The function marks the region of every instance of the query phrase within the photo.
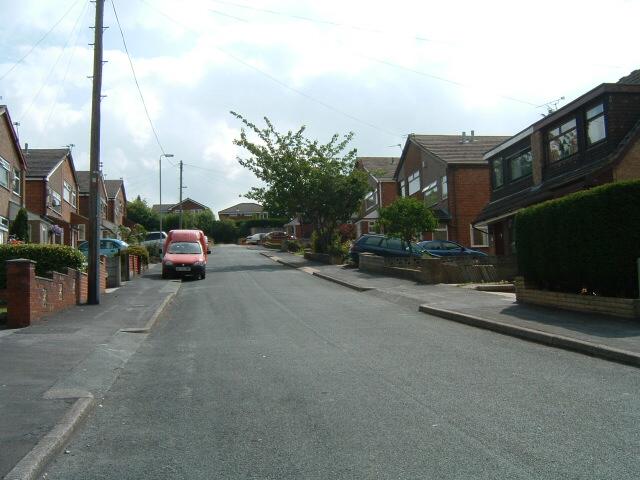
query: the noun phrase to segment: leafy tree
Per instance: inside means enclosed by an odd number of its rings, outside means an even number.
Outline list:
[[[433,231],[437,225],[437,221],[432,212],[424,203],[412,197],[402,197],[397,199],[387,207],[380,208],[379,219],[378,223],[383,229],[385,234],[400,238],[408,244],[411,252],[411,242],[423,232],[428,231]]]
[[[29,233],[28,216],[26,208],[20,208],[15,218],[11,224],[9,230],[9,235],[14,235],[16,239],[25,242],[25,243],[29,241]]]
[[[135,200],[127,203],[127,218],[132,221],[143,226],[148,231],[157,231],[159,227],[159,217],[157,213],[152,211],[145,200],[138,195]]]
[[[118,226],[120,238],[127,243],[131,245],[137,245],[143,241],[147,234],[147,230],[140,224],[136,224],[132,229],[123,225]]]
[[[341,138],[336,133],[327,144],[305,138],[305,126],[294,132],[278,133],[268,118],[264,118],[267,127],[261,129],[236,112],[230,112],[258,137],[260,142],[251,141],[243,127],[239,139],[234,140],[235,144],[248,150],[249,158],[239,158],[239,163],[254,173],[267,186],[253,188],[245,197],[258,201],[270,212],[285,215],[290,218],[299,217],[309,220],[314,226],[317,233],[319,250],[327,252],[339,225],[347,221],[358,208],[365,194],[369,189],[365,172],[355,168],[356,150],[345,151],[354,134],[350,133]]]
[[[239,231],[237,226],[235,222],[231,220],[224,220],[220,221],[213,221],[212,228],[208,235],[213,238],[216,243],[235,243],[239,236]]]

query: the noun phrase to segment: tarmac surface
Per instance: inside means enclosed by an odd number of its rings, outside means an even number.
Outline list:
[[[278,264],[253,250],[234,246],[220,246],[211,254],[206,281],[184,281],[174,301],[168,305],[156,326],[134,352],[85,425],[46,471],[48,479],[128,478],[241,479],[457,478],[489,479],[636,478],[640,467],[638,421],[640,417],[640,370],[631,367],[490,332],[419,313],[411,302],[372,290],[360,293]]]

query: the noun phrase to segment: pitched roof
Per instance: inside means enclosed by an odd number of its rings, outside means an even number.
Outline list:
[[[23,154],[15,128],[10,116],[9,111],[6,105],[0,105],[0,116],[4,117],[5,119],[10,133],[18,156],[20,161],[25,168],[27,168],[26,160]]]
[[[173,205],[168,209],[171,210],[175,210],[179,208],[181,204],[185,204],[188,202],[195,204],[203,209],[207,209],[209,208],[205,205],[190,198],[188,198],[181,200],[183,201]]]
[[[158,213],[168,213],[170,209],[175,205],[173,204],[153,204],[151,208],[152,211]]]
[[[639,69],[632,71],[630,74],[626,76],[621,78],[617,83],[622,84],[640,84],[640,69]]]
[[[227,208],[218,212],[220,214],[234,214],[238,213],[241,214],[254,213],[258,213],[263,212],[263,207],[256,203],[247,202],[245,203],[240,203],[233,206]]]
[[[77,171],[76,173],[79,193],[83,194],[85,193],[89,193],[90,187],[90,178],[89,171]]]
[[[458,135],[419,135],[413,134],[409,136],[409,141],[412,141],[420,147],[432,153],[445,162],[450,164],[463,163],[469,163],[480,164],[485,163],[483,156],[484,153],[500,143],[510,138],[509,136],[473,136],[475,137],[466,136],[464,142],[462,136]]]
[[[104,181],[107,192],[108,198],[115,198],[118,192],[123,185],[123,179],[112,180],[108,179]]]
[[[28,161],[28,168],[26,173],[26,177],[37,178],[46,178],[65,158],[68,154],[70,150],[66,149],[33,149],[23,150],[23,154]]]
[[[379,179],[392,179],[398,163],[399,159],[398,157],[358,157],[357,160],[368,173]]]

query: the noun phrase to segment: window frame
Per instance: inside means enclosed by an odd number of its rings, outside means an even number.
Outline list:
[[[575,116],[557,123],[552,127],[546,130],[545,134],[547,160],[549,164],[557,163],[567,159],[579,153],[580,151],[579,128],[578,130],[579,124],[577,116]],[[551,143],[571,133],[571,132],[575,132],[575,141],[576,147],[574,151],[566,155],[553,159],[552,154]],[[573,122],[573,126],[565,131],[563,127]],[[557,130],[557,134],[551,133]]]
[[[524,178],[531,176],[533,173],[533,154],[531,148],[525,148],[511,155],[505,159],[505,163],[507,163],[507,167],[505,170],[505,166],[503,163],[503,173],[504,181],[503,185],[513,182],[518,181]],[[513,175],[512,161],[518,158],[522,157],[527,154],[529,154],[530,160],[530,169],[529,173],[515,177]]]
[[[436,204],[440,201],[438,194],[438,180],[436,179],[430,183],[422,189],[423,199],[425,206],[429,207]],[[429,197],[434,194],[435,201],[428,203]]]
[[[598,145],[607,140],[608,136],[608,131],[607,112],[604,101],[600,101],[585,109],[584,119],[585,141],[587,148],[591,148]],[[601,118],[603,121],[603,128],[604,136],[595,142],[591,142],[589,136],[589,124]],[[589,118],[589,112],[599,107],[602,108],[600,112]]]
[[[440,177],[441,193],[441,199],[443,200],[448,198],[448,179],[446,174]]]
[[[485,247],[485,248],[489,247],[489,237],[488,226],[484,227],[484,229],[480,227],[475,227],[472,225],[470,225],[470,241],[471,247]],[[474,235],[474,231],[478,231],[478,230],[483,232],[482,237],[486,242],[483,244],[477,244],[473,241],[475,240]],[[486,229],[486,233],[485,230],[483,230]]]
[[[491,160],[491,181],[493,190],[497,190],[505,186],[505,169],[504,160],[501,156]],[[499,185],[497,181],[496,170],[496,166],[500,165],[500,182]]]
[[[436,228],[433,230],[432,235],[432,240],[435,241],[447,241],[449,240],[448,235],[448,224],[443,222],[439,222]],[[447,238],[435,238],[436,232],[445,232],[445,237]]]
[[[12,190],[10,174],[11,174],[11,166],[9,162],[4,159],[5,158],[0,157],[0,171],[2,171],[6,172],[6,184],[2,182],[1,177],[5,175],[0,174],[0,185],[8,190]]]
[[[14,167],[13,170],[12,188],[11,189],[14,194],[18,196],[22,196],[22,171],[19,169]],[[18,186],[18,190],[16,192],[16,185]],[[16,183],[16,179],[18,180],[17,185]]]
[[[53,189],[50,189],[51,204],[50,207],[53,210],[59,213],[61,212],[62,208],[62,199],[63,201],[61,194]],[[57,200],[57,206],[54,200]]]
[[[407,191],[409,196],[414,194],[420,192],[421,186],[421,180],[420,169],[418,169],[406,178],[408,188]],[[415,189],[412,192],[412,184]],[[415,187],[417,183],[417,189]]]

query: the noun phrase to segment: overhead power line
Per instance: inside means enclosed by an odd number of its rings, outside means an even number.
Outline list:
[[[51,78],[56,68],[67,49],[67,45],[68,46],[71,39],[74,35],[79,24],[80,20],[83,16],[86,8],[87,3],[78,16],[73,26],[71,31],[68,36],[62,49],[56,60],[49,71],[44,81],[34,96],[31,101],[22,113],[20,117],[20,122],[22,122],[35,103],[45,86],[48,85]]]
[[[352,54],[368,60],[372,62],[376,62],[390,67],[399,69],[457,86],[465,88],[476,88],[472,85],[433,74],[396,64],[390,61],[378,59],[373,57],[352,52]],[[342,27],[345,26],[358,29],[366,29],[363,27],[361,28],[329,21],[314,19],[297,15],[293,15],[282,12],[248,6],[222,0],[211,0],[217,3],[226,4],[248,9],[279,15],[296,19]],[[538,108],[537,104],[532,102],[496,92],[491,92],[499,97],[519,103],[531,106]],[[226,14],[213,9],[207,8],[213,13],[229,17],[243,22],[250,23],[248,20],[237,17],[232,17]],[[375,33],[387,33],[380,30],[376,30]]]
[[[255,71],[261,75],[284,88],[289,90],[343,116],[368,127],[394,137],[403,137],[399,133],[391,131],[373,124],[367,121],[357,117],[345,111],[311,95],[284,82],[276,77],[244,60],[236,55],[215,45],[214,48],[230,58],[246,67]],[[158,9],[145,0],[140,0],[145,4],[156,11],[163,16],[187,30],[200,34],[200,32],[176,20],[164,12]]]
[[[6,77],[20,64],[39,46],[41,42],[45,40],[48,36],[66,17],[70,12],[81,0],[77,0],[71,4],[71,5],[52,27],[28,50],[26,54],[19,59],[4,73],[0,77],[0,81]]]
[[[125,52],[127,56],[131,69],[134,81],[140,97],[146,116],[160,150],[171,165],[175,166],[175,164],[168,158],[160,140],[156,129],[151,118],[136,74],[132,59],[129,53],[124,33],[119,20],[114,1],[111,0],[111,3],[116,21],[122,40]]]

